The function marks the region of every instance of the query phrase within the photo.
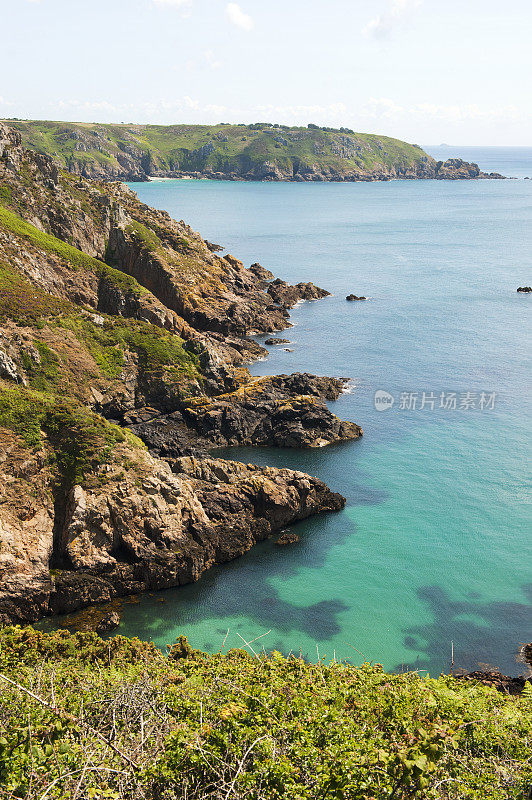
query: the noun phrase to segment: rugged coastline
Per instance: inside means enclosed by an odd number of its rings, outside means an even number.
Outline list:
[[[99,124],[22,120],[5,121],[20,133],[24,145],[53,158],[56,165],[76,175],[99,180],[145,181],[160,178],[185,178],[248,181],[327,181],[342,182],[429,179],[447,180],[502,179],[502,174],[482,172],[477,165],[458,158],[436,161],[419,146],[385,136],[359,133],[347,128],[334,129],[310,124],[306,127],[291,127],[266,123],[246,125],[171,125]]]
[[[300,300],[325,298],[328,292],[308,283],[290,286],[256,263],[248,269],[234,256],[225,255],[185,224],[139,202],[135,194],[122,184],[95,182],[61,171],[51,158],[24,148],[19,133],[0,123],[0,623],[24,623],[148,589],[164,588],[194,581],[211,565],[235,558],[263,539],[308,515],[342,509],[345,500],[316,478],[292,470],[257,467],[209,457],[210,447],[245,444],[316,448],[361,437],[360,426],[339,420],[324,404],[341,393],[345,380],[298,374],[252,379],[245,364],[267,352],[249,334],[277,332],[290,327],[288,309]]]

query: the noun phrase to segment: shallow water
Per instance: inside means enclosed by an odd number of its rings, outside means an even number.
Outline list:
[[[456,666],[471,668],[483,661],[515,673],[514,656],[518,643],[532,640],[532,527],[527,495],[530,482],[530,296],[516,293],[517,286],[531,283],[532,180],[466,182],[406,181],[363,184],[296,184],[171,181],[132,185],[143,201],[167,210],[248,263],[258,261],[288,281],[311,280],[335,293],[331,298],[298,306],[291,315],[294,326],[287,334],[294,351],[272,350],[270,358],[251,367],[254,374],[305,371],[353,378],[352,391],[330,406],[338,415],[363,425],[363,440],[318,450],[238,450],[231,457],[262,464],[294,467],[315,474],[348,498],[345,511],[298,524],[300,543],[283,549],[267,541],[236,562],[214,569],[194,585],[149,596],[125,608],[120,632],[147,637],[162,646],[183,632],[194,646],[210,651],[236,646],[267,633],[252,646],[362,661],[362,657],[383,663],[388,669],[410,666],[436,673],[449,667],[452,640]],[[460,154],[485,168],[519,176],[532,175],[532,149],[461,149]],[[383,390],[395,397],[392,409],[381,413],[374,407],[375,390]],[[441,393],[457,392],[457,408],[439,409]],[[366,302],[345,303],[350,292],[369,296]],[[432,148],[437,158],[456,154]]]

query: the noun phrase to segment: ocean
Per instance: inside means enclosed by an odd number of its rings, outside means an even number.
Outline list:
[[[529,502],[531,410],[530,316],[532,296],[516,293],[517,286],[532,284],[532,179],[532,148],[446,148],[427,148],[437,159],[457,155],[518,179],[503,181],[397,181],[382,183],[255,183],[181,180],[131,184],[142,201],[168,211],[249,264],[256,260],[290,283],[310,280],[334,293],[329,299],[298,305],[291,314],[294,327],[285,333],[293,352],[271,348],[269,358],[250,367],[254,375],[303,371],[351,378],[349,391],[329,407],[340,417],[358,422],[365,430],[362,440],[316,450],[237,449],[223,455],[250,462],[297,468],[318,476],[348,498],[344,512],[317,517],[294,526],[301,540],[288,548],[265,542],[240,559],[209,572],[193,585],[150,595],[125,606],[119,632],[151,639],[162,648],[184,633],[194,647],[213,652],[253,642],[250,646],[317,657],[379,662],[388,670],[417,669],[436,674],[450,669],[452,648],[455,669],[489,664],[513,675],[519,670],[514,657],[520,642],[532,641],[532,522]],[[369,300],[349,303],[344,298],[352,292]]]

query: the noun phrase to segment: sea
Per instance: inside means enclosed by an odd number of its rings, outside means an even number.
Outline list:
[[[301,541],[285,548],[266,541],[240,559],[209,571],[196,584],[148,595],[124,606],[120,633],[151,639],[163,649],[183,633],[193,646],[212,653],[245,646],[251,653],[276,650],[306,657],[380,663],[388,670],[417,670],[433,674],[488,665],[516,675],[524,668],[514,661],[520,643],[532,641],[532,522],[530,502],[531,424],[531,295],[516,293],[517,286],[532,284],[532,179],[532,148],[437,147],[426,148],[436,158],[459,156],[514,179],[501,181],[398,181],[367,183],[277,183],[174,180],[131,185],[142,201],[167,211],[248,264],[258,261],[288,282],[312,281],[333,293],[328,299],[300,304],[293,310],[288,349],[272,346],[269,357],[250,366],[254,376],[301,371],[349,378],[348,391],[329,407],[340,417],[361,424],[365,435],[360,440],[320,449],[235,449],[222,454],[240,461],[305,470],[348,498],[344,512],[316,517],[293,526]],[[367,296],[366,302],[345,302],[349,293]]]

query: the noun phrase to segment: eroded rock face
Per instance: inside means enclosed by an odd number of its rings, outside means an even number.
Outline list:
[[[346,381],[334,378],[325,378],[299,373],[288,375],[260,378],[242,387],[235,392],[214,398],[198,398],[170,415],[161,415],[132,426],[132,430],[145,441],[152,451],[165,457],[205,451],[212,447],[241,446],[299,447],[320,447],[333,443],[357,438],[362,435],[362,429],[353,423],[341,421],[330,412],[323,401],[337,399]]]
[[[292,308],[295,304],[301,300],[315,300],[330,296],[330,292],[315,286],[312,282],[304,283],[299,283],[294,286],[288,284],[280,279],[276,279],[269,284],[267,288],[268,293],[276,304],[283,308],[287,309]]]
[[[308,515],[341,509],[345,500],[316,479],[297,471],[260,468],[207,457],[208,449],[224,445],[259,445],[316,447],[359,437],[360,426],[339,420],[324,404],[341,393],[345,380],[301,374],[252,379],[245,364],[267,352],[248,334],[278,331],[290,326],[288,308],[301,299],[317,299],[329,293],[308,282],[292,287],[256,263],[248,270],[234,255],[218,256],[219,249],[185,224],[139,202],[134,193],[119,184],[99,184],[61,172],[49,157],[22,149],[19,135],[0,123],[0,181],[16,223],[0,220],[0,260],[12,269],[14,313],[3,318],[0,329],[0,397],[6,397],[16,413],[4,416],[0,433],[0,622],[25,622],[150,589],[170,587],[197,580],[208,567],[239,556],[260,540]],[[85,452],[68,439],[68,452],[54,450],[53,435],[37,419],[28,439],[21,400],[31,409],[42,400],[41,414],[65,401],[132,429],[149,446],[149,453],[129,434],[123,438],[112,436],[101,445],[107,454],[90,475],[76,472],[71,461]],[[35,228],[20,234],[20,217]],[[79,419],[68,436],[81,436]],[[94,427],[113,428],[100,417]]]
[[[180,458],[167,463],[146,454],[136,461],[134,472],[128,475],[112,474],[102,490],[84,490],[77,485],[71,492],[60,537],[55,544],[55,569],[52,577],[46,577],[47,552],[41,560],[42,570],[30,572],[27,564],[18,583],[3,584],[0,590],[0,621],[32,622],[45,614],[70,612],[88,605],[147,590],[174,587],[197,580],[209,566],[234,559],[262,540],[289,524],[316,513],[341,509],[346,501],[318,480],[303,473],[285,469],[263,468],[217,459]],[[48,548],[52,546],[51,526],[46,537]]]

